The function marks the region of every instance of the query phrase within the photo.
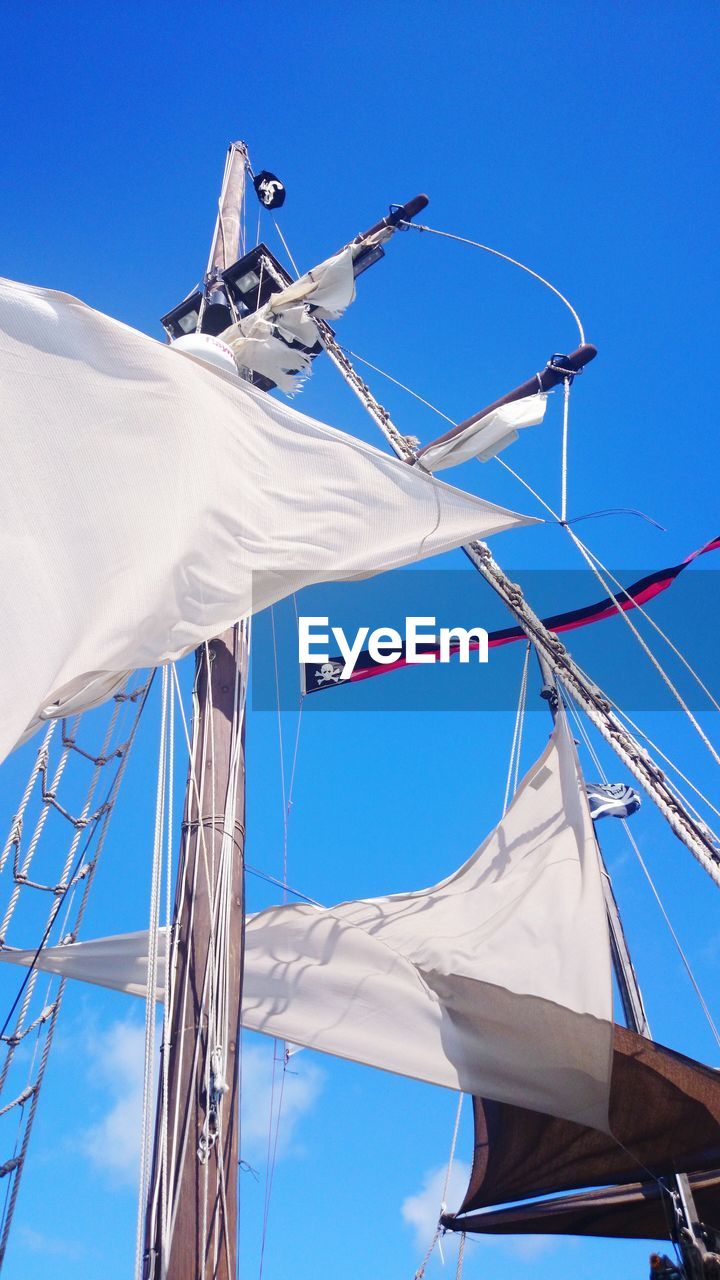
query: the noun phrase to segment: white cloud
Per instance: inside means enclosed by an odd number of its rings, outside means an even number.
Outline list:
[[[518,1258],[528,1261],[535,1259],[540,1255],[551,1251],[557,1247],[558,1242],[555,1238],[539,1235],[522,1235],[504,1242],[506,1249]]]
[[[105,1032],[96,1033],[89,1045],[92,1067],[91,1083],[105,1089],[112,1105],[102,1119],[86,1131],[82,1144],[85,1153],[94,1164],[122,1183],[134,1185],[138,1180],[142,1116],[145,1026],[128,1020],[113,1022]]]
[[[423,1251],[429,1246],[436,1229],[440,1213],[447,1166],[443,1165],[439,1168],[431,1170],[425,1174],[421,1190],[417,1193],[406,1198],[402,1205],[402,1215],[405,1222],[414,1229],[416,1247]],[[453,1164],[445,1198],[447,1209],[450,1213],[458,1209],[463,1200],[470,1176],[470,1167],[465,1161],[457,1160]]]
[[[24,1245],[30,1252],[49,1257],[62,1257],[76,1261],[87,1256],[87,1250],[82,1244],[50,1236],[22,1223],[18,1229],[18,1234]]]
[[[104,1032],[96,1032],[87,1043],[91,1066],[91,1085],[104,1090],[110,1104],[106,1114],[85,1132],[82,1142],[83,1151],[91,1161],[118,1182],[134,1187],[138,1181],[142,1115],[144,1056],[144,1025],[134,1021],[124,1020],[112,1023]],[[284,1077],[282,1060],[275,1064],[275,1084],[273,1092],[273,1042],[245,1043],[242,1062],[242,1156],[251,1163],[260,1164],[266,1160],[271,1103],[276,1117],[282,1091],[282,1106],[276,1153],[278,1157],[288,1152],[301,1117],[313,1105],[321,1090],[323,1079],[322,1071],[308,1059],[294,1055]],[[156,1046],[161,1035],[157,1027]]]
[[[426,1172],[420,1191],[404,1200],[401,1208],[404,1222],[414,1229],[415,1247],[423,1257],[432,1240],[438,1223],[447,1165]],[[557,1247],[556,1239],[538,1235],[522,1235],[515,1237],[467,1236],[468,1247],[481,1243],[493,1247],[506,1255],[529,1261]],[[446,1195],[447,1211],[456,1211],[462,1202],[469,1182],[471,1169],[469,1164],[456,1160],[453,1165]],[[441,1239],[441,1248],[445,1257],[456,1255],[460,1236],[454,1233],[448,1233]]]
[[[244,1043],[242,1057],[242,1103],[241,1156],[252,1164],[266,1160],[271,1107],[276,1118],[282,1092],[282,1105],[276,1153],[279,1157],[289,1151],[300,1117],[312,1107],[320,1093],[324,1078],[322,1071],[305,1055],[294,1054],[283,1076],[283,1061],[276,1061],[273,1090],[273,1054],[275,1045],[270,1041]],[[278,1041],[276,1057],[281,1058],[282,1044]]]

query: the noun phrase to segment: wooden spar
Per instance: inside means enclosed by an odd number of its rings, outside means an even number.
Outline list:
[[[409,221],[426,208],[429,202],[428,197],[424,194],[420,194],[401,206],[395,206],[390,213],[367,230],[357,235],[352,243],[357,244],[383,230],[397,228],[401,222]]]
[[[172,989],[166,1092],[161,1070],[152,1172],[146,1217],[144,1280],[235,1280],[237,1268],[237,1186],[239,1147],[238,1041],[241,999],[244,923],[245,762],[244,757],[244,702],[248,662],[241,623],[196,651],[193,752],[187,786],[173,921]],[[238,255],[247,156],[243,143],[230,146],[208,274],[233,264]],[[224,906],[228,907],[225,932],[227,1023],[225,1094],[215,1095],[208,1008]],[[232,834],[229,873],[222,893],[218,887],[224,828]],[[226,802],[234,797],[228,781],[237,770],[233,812],[226,814]],[[200,1146],[211,1144],[204,1163],[198,1156]]]
[[[568,355],[563,357],[558,364],[548,363],[544,369],[508,393],[452,428],[420,450],[417,456],[421,460],[424,452],[461,434],[467,429],[498,408],[542,391],[546,392],[562,382],[569,372],[573,375],[581,371],[597,354],[597,349],[591,344],[584,344]]]
[[[211,272],[224,270],[235,262],[239,255],[241,240],[241,220],[244,197],[248,157],[245,143],[235,142],[229,146],[224,180],[220,198],[219,211],[208,261],[208,276]]]
[[[576,663],[557,635],[550,631],[526,600],[521,587],[507,576],[485,543],[474,541],[463,546],[462,550],[478,572],[504,603],[558,680],[599,731],[657,807],[674,833],[720,887],[720,843],[707,825],[694,817],[674,791],[660,766],[615,714],[611,702]],[[415,442],[402,434],[356,370],[324,321],[317,324],[320,339],[328,355],[381,431],[397,456],[412,466],[419,461]],[[509,395],[514,397],[527,386],[537,386],[537,378]]]

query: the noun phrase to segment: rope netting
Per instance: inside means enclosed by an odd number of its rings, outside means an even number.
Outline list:
[[[81,717],[48,723],[0,856],[0,872],[5,884],[6,905],[0,924],[1,949],[36,947],[37,957],[45,946],[67,944],[77,939],[121,782],[152,679],[139,676],[124,686],[105,706]],[[8,1153],[0,1165],[0,1180],[5,1179],[0,1225],[0,1267],[4,1259],[31,1134],[65,986],[57,976],[49,979],[33,964],[20,980],[15,966],[1,966],[0,978],[5,984],[7,1010],[0,1033],[0,1153]]]

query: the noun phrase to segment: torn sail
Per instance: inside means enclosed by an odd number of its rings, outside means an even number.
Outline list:
[[[287,393],[296,391],[303,379],[310,371],[312,360],[322,350],[315,319],[330,319],[340,315],[355,298],[353,261],[360,247],[350,245],[285,288],[272,294],[267,303],[223,332],[222,338],[231,348],[239,365],[261,375]]]
[[[247,1028],[400,1074],[553,1114],[600,1128],[607,1128],[612,1042],[612,1001],[609,945],[596,845],[571,737],[562,713],[548,746],[524,780],[508,812],[474,855],[452,876],[429,889],[385,898],[349,902],[328,909],[296,904],[265,910],[247,922],[242,1019]],[[141,934],[44,950],[37,959],[40,967],[142,994],[146,987],[147,937]],[[0,959],[31,963],[34,953],[0,952]],[[161,958],[157,978],[162,984],[165,966]]]
[[[439,483],[370,446],[283,406],[219,370],[206,367],[61,293],[0,281],[0,378],[3,390],[1,500],[6,515],[0,585],[4,608],[0,760],[29,726],[70,708],[80,710],[108,696],[126,671],[178,658],[247,614],[323,577],[342,578],[392,568],[529,520]]]
[[[454,466],[474,458],[484,462],[495,456],[517,439],[519,430],[542,422],[545,414],[547,397],[545,393],[538,392],[492,409],[477,419],[453,428],[443,435],[420,450],[418,456],[424,467],[431,472]]]

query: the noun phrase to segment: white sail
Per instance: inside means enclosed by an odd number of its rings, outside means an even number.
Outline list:
[[[423,448],[419,455],[423,465],[428,471],[433,472],[454,466],[474,458],[484,462],[489,460],[515,441],[520,429],[540,424],[545,417],[547,395],[539,392],[498,407],[468,425],[462,430],[452,430]]]
[[[284,406],[217,369],[209,368],[95,311],[66,294],[0,281],[0,379],[3,395],[1,492],[5,546],[0,563],[0,592],[3,602],[3,660],[0,678],[0,760],[37,719],[85,707],[107,696],[125,671],[176,659],[245,615],[312,581],[373,573],[444,551],[475,537],[532,521],[438,482],[367,445]]]
[[[479,849],[454,875],[430,889],[384,898],[349,902],[327,910],[299,904],[269,909],[247,920],[242,1023],[248,1028],[375,1067],[607,1129],[612,1045],[611,961],[597,850],[572,738],[561,715],[549,745],[524,780],[509,811]],[[142,933],[44,950],[36,960],[40,968],[145,995],[148,935]],[[31,964],[35,952],[0,952],[0,960]],[[161,947],[158,980],[162,995],[165,950]]]

